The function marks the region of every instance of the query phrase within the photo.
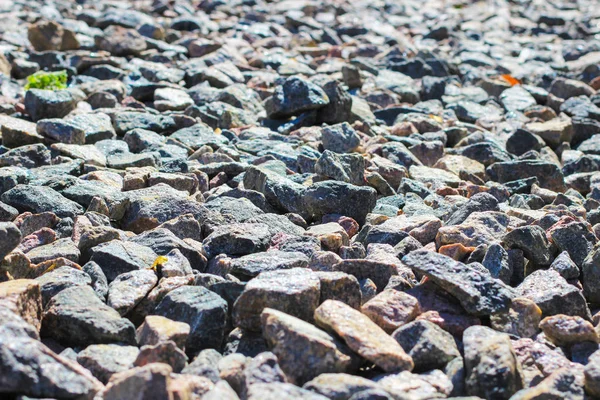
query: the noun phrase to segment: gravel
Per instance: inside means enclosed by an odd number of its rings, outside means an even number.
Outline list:
[[[600,10],[594,0],[521,1],[407,0],[325,0],[31,1],[0,2],[3,25],[0,50],[0,397],[107,400],[144,398],[209,400],[328,399],[336,400],[466,398],[475,399],[600,398]],[[41,87],[50,80],[37,72],[66,75],[65,87]]]

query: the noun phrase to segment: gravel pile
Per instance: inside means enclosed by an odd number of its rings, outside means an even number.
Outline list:
[[[177,400],[425,400],[438,398],[501,399],[600,399],[600,88],[600,9],[596,0],[426,0],[229,0],[51,1],[0,0],[0,399]]]

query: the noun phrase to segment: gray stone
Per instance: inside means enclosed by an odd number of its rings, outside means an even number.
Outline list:
[[[296,77],[290,77],[281,85],[276,87],[272,98],[267,102],[266,107],[269,118],[283,118],[298,115],[304,112],[324,107],[325,105],[329,104],[329,99],[323,90],[319,87],[311,83]]]
[[[46,118],[61,118],[65,116],[70,112],[76,108],[77,101],[74,95],[68,90],[58,90],[54,91],[50,90],[31,89],[26,92],[24,103],[25,108],[30,116],[35,121]]]
[[[293,269],[264,272],[260,274],[246,285],[243,291],[234,304],[233,311],[234,324],[245,329],[260,331],[261,327],[260,315],[266,307],[281,311],[306,321],[312,321],[314,311],[318,305],[320,294],[320,282],[316,274],[305,268],[294,268]]]
[[[296,268],[304,268],[308,267],[309,258],[301,252],[285,252],[278,250],[269,250],[269,251],[246,255],[231,261],[230,273],[242,278],[251,278],[256,276],[262,272]]]
[[[360,144],[360,137],[357,133],[347,122],[343,122],[343,123],[323,128],[321,132],[323,147],[327,150],[337,153],[349,153]]]
[[[119,274],[141,269],[150,268],[153,264],[157,256],[150,248],[130,242],[126,242],[119,240],[112,240],[112,241],[95,246],[92,250],[91,260],[99,265],[110,284]]]
[[[206,348],[220,348],[224,338],[228,307],[226,301],[216,294],[202,287],[184,286],[173,290],[166,295],[156,307],[153,314],[167,317],[173,320],[187,323],[190,327],[190,333],[186,345],[187,351],[192,354]]]
[[[496,332],[489,328],[481,326],[474,326],[465,330],[463,337],[465,360],[465,377],[467,394],[487,398],[508,399],[519,390],[523,388],[523,379],[520,365],[508,335]]]
[[[336,338],[308,323],[285,313],[268,308],[267,307],[261,315],[263,334],[272,351],[277,357],[281,368],[292,383],[301,385],[323,373],[350,372],[355,371],[359,364],[358,359],[346,345],[340,342]]]
[[[21,241],[21,232],[16,225],[10,222],[0,222],[0,259],[2,259],[18,246]]]
[[[62,291],[52,298],[45,309],[43,317],[41,336],[52,338],[65,345],[84,346],[101,343],[113,343],[120,342],[130,344],[136,344],[135,329],[130,321],[121,317],[118,312],[103,303],[97,296],[90,286],[73,286]]]
[[[536,303],[540,308],[544,316],[559,314],[574,315],[588,319],[592,318],[583,294],[580,290],[570,284],[557,272],[553,270],[538,270],[529,275],[525,279],[516,289],[518,293],[519,297],[524,297],[529,299]]]
[[[113,280],[108,287],[108,291],[107,304],[119,312],[121,316],[125,315],[135,308],[135,307],[154,287],[157,283],[158,279],[155,273],[152,269],[140,269],[120,274]]]
[[[487,315],[507,309],[515,295],[512,289],[500,281],[478,271],[462,263],[440,254],[422,250],[417,250],[403,257],[402,262],[414,270],[429,277],[438,285],[456,297],[467,311],[474,315]]]
[[[75,202],[66,198],[56,191],[49,187],[29,185],[18,185],[13,188],[3,193],[1,197],[2,201],[16,208],[22,212],[29,211],[35,213],[39,213],[51,211],[61,218],[68,217],[72,218],[76,216],[85,213],[83,207]]]
[[[453,337],[448,333],[433,323],[425,320],[414,321],[402,326],[393,332],[392,336],[413,359],[415,367],[415,371],[429,371],[435,369],[442,369],[451,361],[455,358],[461,357]]]
[[[113,374],[133,368],[135,360],[139,352],[138,347],[115,344],[94,344],[87,347],[77,354],[77,362],[91,372],[97,379],[106,384]]]
[[[568,280],[572,279],[576,279],[579,277],[580,273],[579,267],[572,261],[567,251],[563,251],[556,257],[550,266],[550,268],[556,271],[564,278]]]
[[[84,398],[91,399],[97,393],[103,389],[103,385],[87,370],[74,361],[69,360],[56,354],[39,341],[26,337],[13,337],[0,334],[0,381],[0,393],[18,393],[37,398]]]
[[[88,274],[83,271],[68,266],[64,266],[45,273],[36,279],[40,284],[40,288],[42,295],[42,302],[45,307],[50,300],[50,299],[63,290],[73,286],[89,286],[92,284],[92,280]]]
[[[378,384],[370,380],[363,377],[341,373],[326,373],[318,376],[303,385],[303,388],[324,396],[332,400],[346,400],[350,398],[355,394],[365,391],[379,388]]]

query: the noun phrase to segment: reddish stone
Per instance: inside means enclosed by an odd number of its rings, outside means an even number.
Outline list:
[[[451,257],[455,260],[460,261],[464,260],[467,256],[475,250],[475,247],[466,247],[460,243],[451,244],[442,246],[438,249],[438,253]]]

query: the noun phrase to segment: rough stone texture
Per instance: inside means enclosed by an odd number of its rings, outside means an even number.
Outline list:
[[[91,372],[97,379],[106,384],[115,373],[127,370],[133,368],[134,362],[139,352],[138,348],[134,346],[126,346],[115,344],[99,344],[88,346],[77,354],[77,362]]]
[[[184,349],[188,337],[190,332],[190,325],[184,322],[178,322],[161,316],[153,315],[148,315],[145,319],[143,324],[138,327],[137,332],[137,342],[141,345],[154,345],[163,341],[174,341],[180,348]]]
[[[42,315],[42,298],[40,289],[40,285],[36,280],[22,279],[14,280],[0,283],[0,304],[2,307],[12,311],[23,318],[27,322],[35,327],[39,331],[41,325]]]
[[[467,393],[471,395],[486,398],[499,398],[507,399],[523,387],[521,367],[518,361],[508,335],[496,332],[489,328],[480,326],[475,326],[467,329],[463,337],[465,361],[465,380]]]
[[[39,341],[26,337],[14,337],[0,334],[0,393],[19,393],[36,398],[92,399],[96,393],[102,390],[103,386],[91,373],[76,362],[60,356],[55,353]],[[24,364],[28,368],[23,368]]]
[[[512,289],[501,282],[464,264],[442,255],[422,250],[417,250],[402,258],[402,262],[420,273],[427,275],[437,284],[456,297],[467,311],[475,315],[487,315],[507,309],[514,295]]]
[[[128,320],[121,317],[117,311],[101,302],[91,287],[87,286],[73,286],[62,291],[51,299],[44,311],[41,332],[42,337],[52,338],[66,345],[85,346],[93,344],[112,343],[120,342],[133,345],[136,341],[134,325]]]
[[[315,310],[315,320],[318,325],[339,335],[353,351],[386,371],[393,371],[412,370],[414,365],[412,360],[397,343],[369,318],[345,304],[334,300],[327,300]]]
[[[246,285],[243,291],[236,301],[233,308],[234,325],[247,329],[259,331],[261,326],[260,316],[265,307],[269,307],[307,321],[313,321],[313,314],[319,303],[320,291],[320,281],[314,273],[307,269],[294,268],[289,270],[274,271],[262,273]]]
[[[557,314],[562,314],[578,316],[582,317],[586,319],[590,319],[591,315],[584,297],[581,291],[568,283],[558,272],[550,270],[540,270],[534,272],[525,279],[516,289],[520,297],[524,297],[533,301],[542,311],[543,316],[549,316]]]
[[[261,315],[263,334],[272,351],[278,358],[279,363],[282,369],[291,382],[300,385],[324,373],[347,372],[353,372],[359,364],[357,358],[348,347],[329,334],[300,319],[273,309],[266,308]]]
[[[417,299],[403,292],[392,289],[388,289],[383,291],[363,304],[361,308],[361,312],[366,315],[374,322],[387,332],[390,333],[405,324],[411,321],[420,314],[420,307]]]
[[[392,336],[412,358],[415,366],[415,371],[429,371],[435,369],[442,369],[449,362],[455,358],[461,356],[452,336],[433,323],[425,320],[420,320],[411,322],[395,330]]]
[[[159,303],[153,313],[180,322],[186,322],[190,327],[190,332],[186,344],[186,350],[191,353],[207,348],[220,347],[224,337],[227,320],[227,313],[228,307],[226,301],[216,294],[202,287],[183,286],[168,293]]]
[[[120,372],[114,375],[102,393],[103,399],[120,400],[124,400],[131,397],[132,393],[139,399],[146,398],[172,398],[173,394],[170,389],[171,379],[170,375],[173,370],[168,365],[161,363],[154,363]]]
[[[503,332],[525,338],[534,336],[539,331],[538,327],[542,316],[542,310],[532,300],[525,298],[514,298],[508,310],[494,314],[490,316],[491,327],[498,331]]]
[[[0,399],[50,398],[159,400],[326,398],[343,400],[424,400],[443,398],[583,399],[600,397],[595,371],[600,300],[600,8],[595,0],[512,1],[412,0],[234,1],[213,0],[141,1],[10,1],[0,2],[0,336],[36,344],[0,353],[9,373],[0,368]],[[80,368],[62,362],[79,358],[102,382]],[[49,356],[42,343],[60,356]]]
[[[158,279],[153,270],[138,270],[121,274],[114,279],[109,285],[108,290],[107,304],[119,312],[120,315],[125,315],[135,307],[151,290],[157,284]]]
[[[591,323],[578,316],[559,315],[548,316],[541,321],[539,326],[548,340],[558,345],[568,345],[584,341],[599,342],[598,334]]]

